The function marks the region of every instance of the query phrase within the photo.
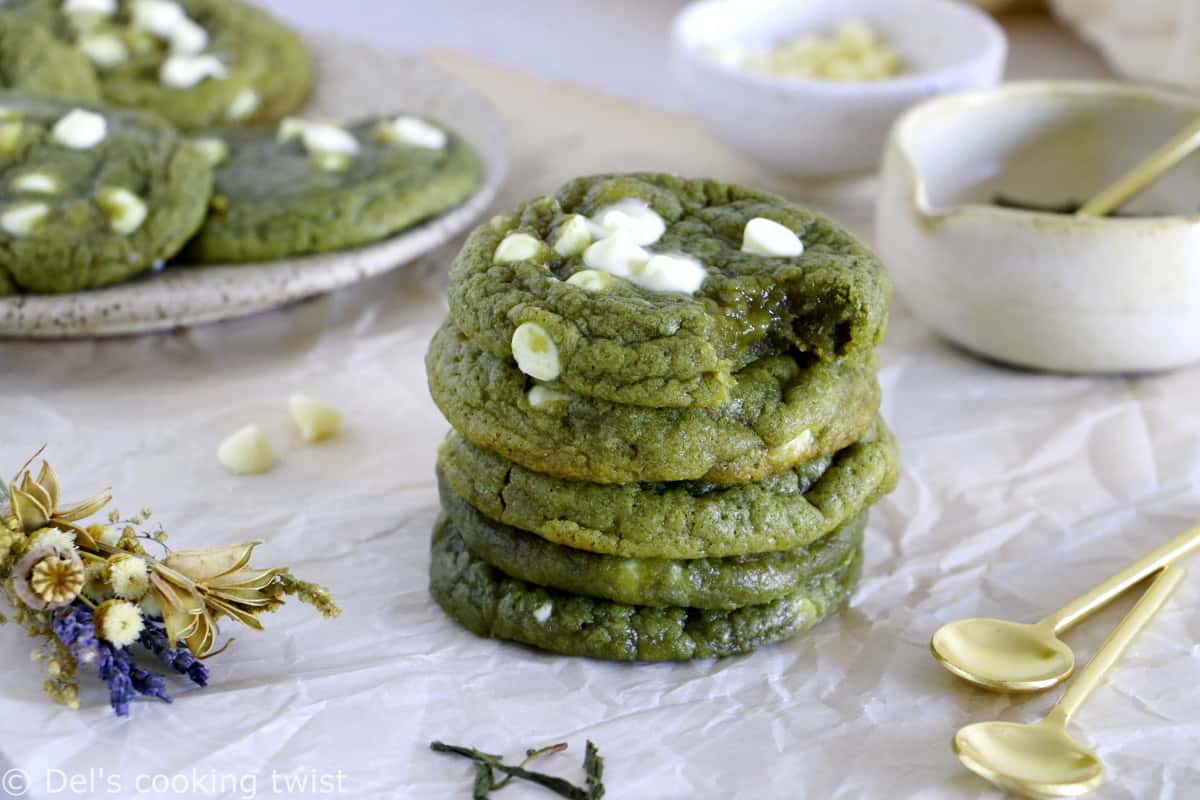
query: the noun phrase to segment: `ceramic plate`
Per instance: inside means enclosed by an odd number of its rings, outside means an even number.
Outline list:
[[[192,266],[171,265],[159,273],[103,289],[69,294],[0,297],[0,336],[31,338],[93,337],[151,332],[234,318],[271,309],[344,287],[404,265],[462,233],[481,217],[493,200],[508,168],[505,132],[493,106],[480,94],[419,57],[399,54],[326,35],[309,36],[317,68],[317,85],[305,114],[347,118],[404,111],[427,114],[447,124],[465,138],[483,158],[486,174],[482,185],[461,206],[383,242],[350,250],[259,264]]]

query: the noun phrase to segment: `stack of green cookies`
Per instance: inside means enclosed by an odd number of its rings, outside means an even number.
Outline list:
[[[583,178],[475,229],[450,269],[450,318],[432,340],[426,364],[433,398],[455,429],[441,447],[437,468],[443,512],[432,538],[431,592],[442,609],[476,633],[562,653],[620,660],[664,660],[727,656],[790,637],[844,607],[859,576],[868,508],[895,486],[899,467],[894,439],[880,418],[875,349],[884,333],[890,287],[884,267],[854,237],[828,220],[769,193],[704,180],[642,174]]]

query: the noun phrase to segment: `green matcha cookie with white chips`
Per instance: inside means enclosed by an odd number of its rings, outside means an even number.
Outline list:
[[[790,638],[838,612],[848,602],[861,570],[861,551],[855,550],[834,570],[814,576],[786,596],[771,602],[729,610],[636,606],[539,587],[507,575],[471,554],[454,525],[444,518],[437,523],[432,538],[430,594],[445,612],[477,635],[516,642],[560,654],[624,661],[661,661],[732,656]]]
[[[483,171],[472,149],[456,135],[435,122],[409,115],[367,119],[344,126],[332,122],[287,118],[275,129],[217,130],[196,139],[209,152],[217,169],[211,215],[185,255],[189,260],[206,263],[263,261],[355,247],[384,239],[463,202],[478,185]]]
[[[675,606],[728,610],[771,602],[790,595],[817,576],[836,570],[861,545],[868,514],[864,511],[842,527],[805,547],[744,556],[690,559],[613,557],[558,545],[529,532],[495,522],[478,512],[441,482],[441,505],[472,554],[508,575],[536,585],[632,605],[662,607]]]
[[[10,0],[3,8],[10,14],[41,24],[58,40],[73,47],[91,62],[105,100],[116,105],[153,111],[180,128],[188,129],[225,124],[249,124],[274,121],[301,106],[312,85],[311,55],[298,35],[262,10],[236,0]]]
[[[564,546],[619,557],[641,559],[685,559],[718,558],[801,548],[845,525],[896,487],[900,472],[896,440],[880,418],[862,439],[831,456],[801,463],[794,468],[754,483],[715,485],[702,482],[603,484],[559,479],[527,468],[471,444],[453,432],[442,445],[438,458],[439,475],[450,490],[497,523],[505,523]]]
[[[74,48],[54,38],[46,29],[31,21],[15,15],[4,13],[0,4],[0,89],[19,89],[87,101],[100,100],[100,88],[91,62]]]
[[[615,403],[575,393],[560,384],[535,382],[509,361],[493,356],[448,323],[435,334],[425,359],[431,395],[446,418],[465,439],[534,471],[560,478],[598,483],[617,483],[697,480],[713,483],[743,483],[793,469],[795,465],[837,452],[862,438],[875,422],[880,402],[874,350],[831,362],[787,355],[766,356],[735,373],[729,402],[714,408],[654,408]]]
[[[514,364],[537,381],[559,381],[575,393],[619,403],[658,407],[715,406],[728,402],[734,391],[735,374],[761,358],[799,352],[823,361],[860,356],[882,341],[891,286],[883,264],[848,232],[824,217],[772,194],[734,185],[655,174],[584,177],[571,182],[554,195],[525,202],[511,215],[496,217],[473,232],[451,267],[448,291],[451,319],[464,334],[494,357]]]
[[[212,183],[212,171],[203,153],[183,140],[167,123],[148,113],[115,110],[22,92],[0,91],[0,254],[0,294],[69,292],[100,287],[130,278],[160,264],[177,253],[202,223]]]

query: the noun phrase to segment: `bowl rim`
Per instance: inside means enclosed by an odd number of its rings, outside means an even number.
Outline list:
[[[910,207],[930,222],[946,223],[958,219],[998,219],[1044,226],[1049,221],[1072,230],[1092,230],[1104,228],[1162,227],[1164,222],[1190,226],[1200,224],[1200,211],[1183,214],[1129,217],[1094,217],[1005,207],[984,203],[963,203],[940,208],[930,202],[927,182],[903,143],[907,132],[930,116],[968,113],[975,109],[1000,103],[1031,98],[1057,97],[1065,103],[1106,97],[1145,100],[1164,106],[1193,110],[1200,115],[1200,97],[1185,90],[1166,86],[1099,80],[1025,80],[949,93],[931,98],[905,111],[897,120],[888,138],[887,153],[895,153],[911,184]]]
[[[990,15],[979,8],[957,0],[900,0],[887,4],[890,10],[904,4],[922,7],[933,13],[956,14],[976,25],[986,43],[968,57],[935,69],[903,74],[879,80],[836,81],[814,78],[775,75],[744,70],[721,62],[702,52],[700,43],[685,31],[692,18],[724,5],[745,14],[747,10],[742,0],[698,0],[689,3],[673,17],[670,29],[673,52],[686,56],[698,68],[748,85],[775,90],[796,91],[834,96],[851,94],[879,96],[926,91],[932,86],[954,86],[953,78],[972,65],[997,61],[1003,66],[1007,59],[1008,39],[1003,27]]]

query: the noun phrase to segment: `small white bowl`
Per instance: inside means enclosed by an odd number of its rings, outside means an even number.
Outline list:
[[[692,111],[713,136],[770,169],[791,175],[830,177],[877,169],[888,131],[898,116],[914,103],[945,91],[995,85],[1003,72],[1007,46],[1003,31],[990,17],[975,8],[950,0],[704,0],[689,5],[676,17],[672,32],[673,72]],[[862,19],[900,53],[908,68],[903,75],[880,81],[844,82],[782,77],[746,71],[719,62],[706,51],[716,45],[764,48],[807,31],[829,31],[850,17]]]
[[[1006,209],[990,203],[1000,193],[1028,203],[1055,204],[1087,200],[1200,115],[1200,97],[1177,91],[1115,83],[1031,82],[933,100],[909,112],[898,122],[889,141],[877,204],[876,245],[892,274],[899,294],[916,315],[947,338],[971,350],[1014,365],[1065,372],[1123,372],[1167,369],[1200,361],[1200,156],[1187,160],[1124,210],[1144,217],[1094,218]]]

